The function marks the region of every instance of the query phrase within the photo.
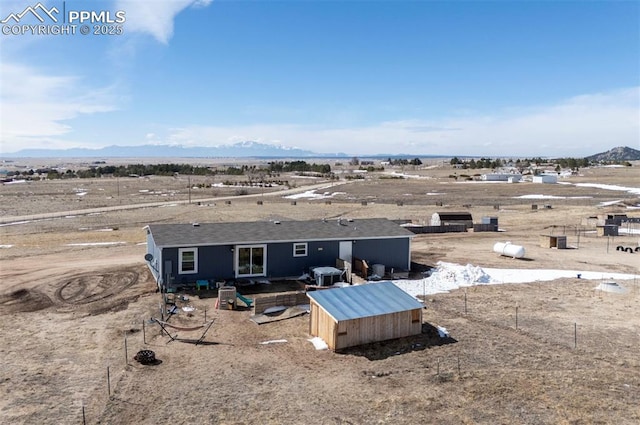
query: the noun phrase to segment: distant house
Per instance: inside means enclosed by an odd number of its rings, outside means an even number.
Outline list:
[[[533,176],[532,178],[532,182],[535,183],[540,183],[553,184],[557,183],[557,174],[540,174],[542,175]]]
[[[333,351],[359,345],[420,334],[422,330],[422,303],[399,288],[391,282],[388,281],[306,293],[310,300],[310,335],[322,338]]]
[[[431,226],[439,226],[458,225],[462,224],[466,226],[466,228],[473,228],[473,219],[471,213],[467,212],[437,212],[432,215],[431,222]]]
[[[626,214],[608,214],[605,220],[605,224],[614,224],[618,226],[621,226],[623,222],[628,220],[628,218]]]
[[[510,173],[489,173],[481,175],[481,181],[494,181],[515,182],[519,182],[522,178],[522,174]]]
[[[228,280],[248,278],[275,278],[298,277],[314,266],[335,266],[337,258],[351,263],[354,258],[365,260],[370,264],[378,263],[400,271],[408,271],[411,263],[410,242],[414,234],[388,219],[377,219],[289,221],[277,221],[188,224],[154,224],[147,226],[147,264],[159,286],[192,284],[199,280]]]

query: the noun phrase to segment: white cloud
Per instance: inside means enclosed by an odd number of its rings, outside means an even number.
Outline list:
[[[607,150],[615,146],[625,145],[636,148],[640,148],[640,86],[603,93],[577,96],[553,105],[525,108],[514,108],[490,115],[469,115],[430,120],[414,119],[383,122],[371,125],[347,128],[339,127],[334,128],[292,124],[269,124],[238,126],[191,126],[169,130],[166,141],[173,144],[209,146],[247,140],[275,143],[301,147],[319,152],[344,152],[350,154],[382,153],[448,154],[502,156],[583,156]]]
[[[71,127],[65,122],[81,115],[115,110],[114,87],[98,88],[85,87],[81,78],[70,75],[45,75],[30,67],[4,62],[0,66],[0,78],[2,82],[0,89],[1,120],[0,140],[4,149],[33,147],[33,143],[46,141],[50,144],[55,142],[57,137],[62,136],[71,131]]]
[[[156,1],[142,0],[117,0],[115,10],[124,10],[126,15],[125,30],[127,33],[134,32],[147,33],[163,44],[167,44],[174,32],[174,20],[175,16],[185,9],[191,6],[198,7],[207,7],[213,0],[162,0]]]

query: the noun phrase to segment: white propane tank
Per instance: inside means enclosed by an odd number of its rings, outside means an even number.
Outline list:
[[[511,257],[516,258],[523,258],[525,254],[525,250],[523,246],[510,244],[512,242],[498,242],[493,246],[493,251],[502,255]]]

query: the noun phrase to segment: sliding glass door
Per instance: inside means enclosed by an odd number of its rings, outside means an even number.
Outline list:
[[[266,245],[253,245],[251,246],[240,246],[236,247],[236,277],[261,276],[266,276]]]

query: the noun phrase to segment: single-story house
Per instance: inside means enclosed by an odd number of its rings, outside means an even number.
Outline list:
[[[552,184],[557,183],[558,178],[557,174],[539,174],[541,175],[533,176],[532,178],[532,182],[535,183],[541,183]]]
[[[473,221],[472,214],[468,212],[437,212],[432,215],[431,221],[431,225],[434,226],[449,225],[464,224],[468,230],[468,228],[473,228]]]
[[[147,252],[145,259],[159,286],[190,284],[200,280],[216,281],[249,278],[284,278],[297,277],[308,272],[311,267],[335,265],[337,258],[351,263],[354,258],[365,260],[370,264],[379,263],[399,271],[409,271],[411,262],[411,239],[414,234],[390,220],[382,218],[368,219],[350,219],[295,221],[275,221],[175,224],[154,224],[147,226]]]
[[[507,182],[509,181],[514,182],[518,182],[522,180],[522,174],[514,173],[487,173],[481,175],[481,181],[500,181]]]
[[[310,292],[306,293],[310,300],[310,334],[323,339],[332,351],[359,345],[420,334],[422,330],[422,303],[389,281],[342,287],[341,288]]]

